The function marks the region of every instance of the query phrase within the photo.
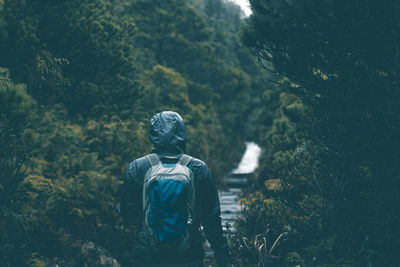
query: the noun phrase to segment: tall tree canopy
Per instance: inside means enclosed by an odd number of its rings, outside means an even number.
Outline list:
[[[284,130],[282,135],[272,129],[269,135],[283,138],[286,143],[295,145],[286,159],[274,160],[278,155],[264,158],[261,168],[268,170],[260,179],[267,181],[267,190],[264,195],[271,198],[271,179],[279,178],[282,183],[282,192],[272,198],[279,202],[286,211],[280,218],[271,219],[283,232],[290,225],[291,232],[297,232],[292,249],[302,255],[308,264],[349,264],[353,266],[395,266],[397,261],[394,249],[400,245],[400,232],[396,226],[399,222],[399,185],[400,128],[399,87],[400,4],[396,1],[379,2],[375,1],[297,1],[251,0],[252,13],[243,32],[243,41],[257,56],[272,76],[288,77],[292,85],[288,87],[280,86],[282,91],[296,95],[309,113],[301,122],[289,116],[290,123],[285,126],[282,121],[273,128]],[[289,134],[293,130],[304,133],[307,139],[296,144]],[[278,145],[277,140],[271,139],[267,143],[267,149],[278,149],[282,157],[286,148]],[[289,115],[294,106],[288,106],[281,111]],[[281,173],[285,165],[289,173]],[[292,115],[300,114],[298,109]],[[283,166],[275,164],[286,162]]]
[[[224,1],[211,2],[174,0],[152,1],[135,0],[55,1],[17,1],[5,0],[0,2],[0,143],[4,149],[1,153],[0,188],[1,195],[0,212],[6,215],[0,219],[0,266],[42,265],[49,263],[77,266],[95,266],[99,264],[99,253],[111,263],[115,260],[124,265],[131,265],[128,247],[135,231],[134,227],[124,225],[117,212],[118,189],[130,161],[149,152],[152,147],[147,137],[147,123],[152,115],[163,110],[174,110],[183,115],[188,131],[188,153],[200,158],[208,163],[217,181],[237,162],[244,147],[246,118],[249,113],[250,93],[258,90],[260,84],[251,80],[258,75],[248,71],[244,62],[254,62],[253,56],[237,43],[236,33],[241,16],[240,9]],[[214,23],[209,15],[213,10],[206,5],[219,4],[219,23]]]

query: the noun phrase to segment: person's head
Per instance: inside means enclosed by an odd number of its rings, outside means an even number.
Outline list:
[[[184,153],[186,146],[186,131],[184,121],[178,113],[171,111],[163,111],[157,114],[156,114],[150,119],[149,128],[149,138],[154,146],[153,151],[157,152],[172,153]]]

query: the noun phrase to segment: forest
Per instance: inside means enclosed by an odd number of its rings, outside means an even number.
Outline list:
[[[124,177],[130,161],[149,153],[152,147],[148,137],[148,124],[152,115],[164,110],[174,110],[183,116],[188,134],[187,153],[207,163],[218,187],[225,187],[221,179],[238,164],[247,141],[254,141],[262,147],[261,158],[252,182],[241,199],[242,211],[235,224],[237,231],[229,235],[228,241],[232,251],[231,266],[307,266],[330,267],[399,266],[398,251],[400,247],[400,2],[394,0],[380,1],[358,0],[249,0],[252,15],[247,17],[239,6],[228,0],[29,0],[0,0],[0,266],[136,266],[131,257],[131,243],[138,229],[124,222],[117,210]]]

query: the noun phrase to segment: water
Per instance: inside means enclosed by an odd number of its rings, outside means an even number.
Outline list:
[[[232,174],[247,174],[254,173],[255,170],[258,166],[258,161],[261,151],[261,149],[256,143],[252,142],[246,142],[246,149],[244,154],[237,168],[232,171]]]
[[[239,202],[242,189],[247,186],[250,181],[250,178],[254,172],[258,165],[258,161],[261,150],[259,146],[252,142],[246,142],[246,150],[237,168],[234,169],[228,176],[223,179],[227,187],[223,190],[218,191],[220,201],[221,215],[222,226],[225,233],[228,231],[227,226],[228,226],[230,232],[235,232],[234,222],[241,210],[241,206]],[[206,266],[210,266],[211,260],[213,257],[213,253],[208,242],[205,245],[205,249],[206,255],[205,260]]]
[[[220,204],[221,210],[221,215],[222,223],[224,231],[227,231],[226,226],[228,222],[230,225],[230,230],[234,232],[235,229],[233,224],[239,213],[241,209],[239,201],[242,189],[242,188],[247,186],[250,180],[250,178],[255,171],[258,165],[258,160],[261,152],[261,148],[253,142],[246,142],[246,149],[240,162],[237,167],[232,171],[230,175],[224,178],[227,188],[219,191]]]

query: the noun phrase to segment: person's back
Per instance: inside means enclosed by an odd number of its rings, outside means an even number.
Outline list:
[[[204,232],[214,251],[219,266],[226,266],[229,260],[229,248],[222,232],[219,201],[217,192],[206,164],[200,160],[184,154],[186,141],[186,132],[183,120],[176,112],[166,111],[155,115],[151,118],[149,136],[154,146],[153,153],[133,161],[129,166],[123,188],[123,193],[120,206],[120,211],[124,219],[134,221],[142,230],[138,232],[133,247],[133,258],[143,266],[202,266],[204,255],[200,225],[203,225]],[[167,171],[171,175],[164,175]],[[184,234],[189,231],[189,235]]]

